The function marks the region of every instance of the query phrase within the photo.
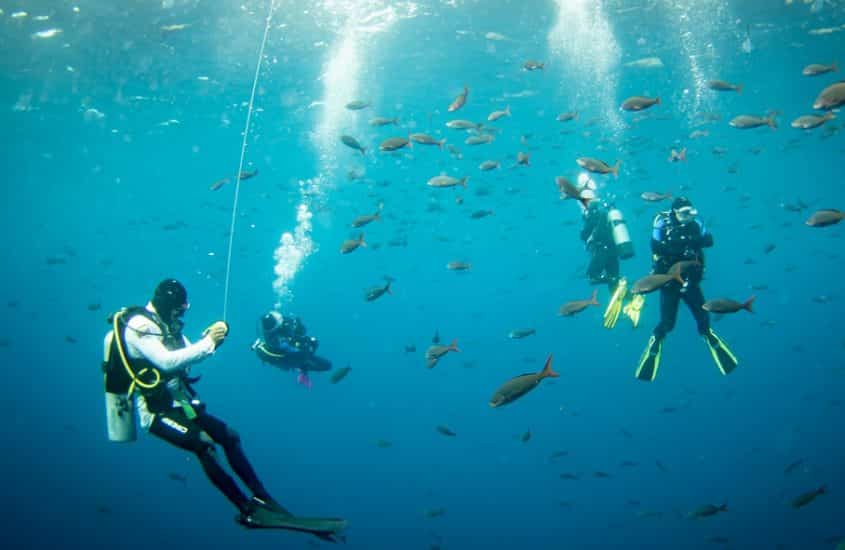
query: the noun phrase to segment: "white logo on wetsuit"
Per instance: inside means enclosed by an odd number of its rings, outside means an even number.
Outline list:
[[[188,428],[179,424],[173,420],[169,418],[163,418],[162,423],[175,430],[185,435],[188,431]]]

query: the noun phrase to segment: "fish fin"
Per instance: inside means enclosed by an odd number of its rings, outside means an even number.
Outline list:
[[[655,99],[655,103],[658,104],[662,103],[661,102],[660,98],[658,95]]]
[[[621,160],[617,160],[616,164],[615,164],[611,170],[615,178],[618,178],[619,169],[621,164]]]
[[[458,347],[458,343],[457,339],[454,339],[449,346],[449,350],[457,352],[460,352],[460,349]]]
[[[364,247],[368,246],[367,245],[365,241],[364,234],[363,232],[362,232],[359,237],[358,242],[359,242],[359,246]]]
[[[552,378],[557,378],[561,375],[552,370],[552,366],[553,354],[550,354],[547,359],[545,363],[544,367],[541,372],[541,378],[551,377]]]
[[[752,305],[756,298],[756,296],[752,294],[742,305],[742,307],[751,313],[753,313]]]
[[[508,115],[506,116],[511,116],[511,113],[509,105],[507,105],[505,111],[505,113]]]
[[[597,298],[598,289],[594,289],[589,303],[592,305],[599,305]]]
[[[736,84],[735,91],[739,94],[743,93],[742,92],[743,86],[742,84],[738,84],[737,86]]]

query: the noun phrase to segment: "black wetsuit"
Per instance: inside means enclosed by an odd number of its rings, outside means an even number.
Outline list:
[[[587,268],[587,275],[591,284],[607,283],[612,293],[618,283],[620,266],[618,253],[613,238],[613,229],[608,220],[608,209],[606,203],[600,204],[596,201],[592,201],[589,208],[584,212],[584,223],[581,233],[581,238],[591,256],[590,262]]]
[[[308,335],[305,326],[298,317],[287,317],[279,327],[262,331],[263,349],[258,350],[265,361],[284,369],[298,368],[304,370],[322,371],[331,369],[331,362],[315,354],[319,344],[318,338]],[[260,353],[265,350],[273,356]]]
[[[702,249],[713,246],[713,237],[699,220],[695,219],[685,224],[680,223],[670,211],[660,213],[654,218],[651,246],[653,254],[653,274],[666,274],[675,262],[697,260],[700,264],[684,271],[684,277],[687,284],[682,287],[677,281],[671,281],[660,289],[661,304],[661,318],[654,330],[654,336],[658,341],[663,339],[675,326],[679,303],[682,298],[686,303],[696,321],[699,334],[706,335],[710,326],[709,315],[702,307],[705,301],[700,285],[704,270],[704,256]]]

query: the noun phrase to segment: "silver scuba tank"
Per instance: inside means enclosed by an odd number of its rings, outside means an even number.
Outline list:
[[[613,207],[608,210],[608,221],[612,228],[612,235],[618,254],[621,259],[628,259],[634,256],[633,245],[625,221],[621,212],[617,208]]]
[[[105,391],[105,397],[107,432],[109,440],[113,442],[132,442],[137,439],[137,435],[134,394],[129,397],[126,392],[117,393]],[[106,335],[104,358],[108,364],[113,336],[113,330]]]

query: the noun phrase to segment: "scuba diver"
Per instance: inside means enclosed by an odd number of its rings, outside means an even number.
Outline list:
[[[703,248],[713,247],[713,237],[697,217],[698,212],[687,197],[678,197],[672,203],[671,210],[658,213],[654,220],[651,247],[653,254],[653,274],[667,274],[676,263],[681,262],[675,269],[681,269],[681,276],[685,282],[670,281],[660,288],[661,318],[652,335],[638,365],[636,376],[640,380],[653,381],[659,367],[663,340],[674,327],[680,300],[684,300],[696,321],[698,330],[708,347],[715,364],[724,376],[736,369],[738,360],[722,340],[718,337],[710,326],[709,315],[702,307],[705,301],[700,285],[704,272],[704,261]]]
[[[296,369],[298,373],[297,382],[311,389],[312,384],[308,375],[309,371],[321,372],[330,370],[332,366],[331,362],[322,357],[315,355],[319,342],[316,337],[308,336],[305,326],[299,318],[294,316],[284,317],[277,311],[270,311],[260,318],[261,337],[256,340],[251,347],[262,361],[285,370]]]
[[[592,258],[586,271],[591,284],[607,283],[611,298],[604,314],[604,328],[614,328],[622,311],[630,320],[635,328],[638,324],[645,297],[641,295],[634,295],[628,304],[623,307],[623,303],[627,296],[627,280],[619,275],[620,268],[619,260],[633,257],[634,251],[624,219],[620,211],[606,201],[594,197],[583,210],[583,225],[580,236]]]
[[[112,329],[105,337],[103,372],[105,381],[108,436],[111,441],[131,442],[137,439],[133,401],[145,430],[170,444],[195,454],[210,481],[240,512],[236,520],[248,528],[277,528],[307,532],[328,541],[346,524],[341,520],[295,517],[273,499],[257,476],[243,450],[239,435],[222,420],[208,413],[193,386],[200,378],[190,376],[191,367],[214,354],[228,335],[228,325],[223,321],[216,321],[203,331],[201,340],[192,344],[183,334],[183,316],[190,307],[184,285],[174,279],[165,279],[157,286],[151,299],[146,305],[123,308],[108,318]],[[247,497],[232,477],[224,470],[217,452],[217,445],[222,447],[231,468],[249,489],[253,496]]]

